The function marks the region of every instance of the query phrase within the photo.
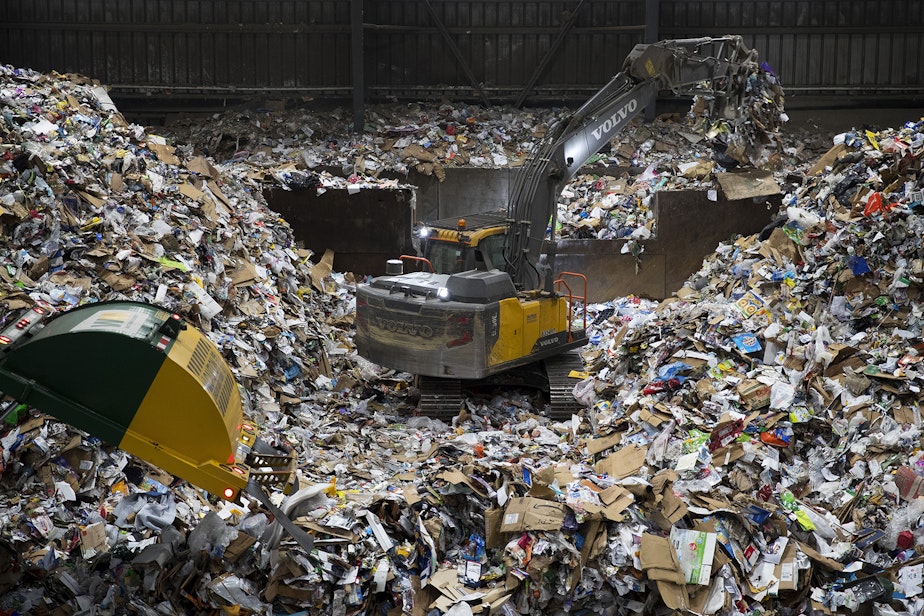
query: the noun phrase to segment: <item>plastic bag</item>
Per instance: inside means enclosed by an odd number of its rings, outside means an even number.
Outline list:
[[[115,524],[121,528],[132,528],[139,530],[146,528],[160,531],[172,524],[176,516],[176,503],[172,494],[159,494],[153,493],[138,493],[125,496],[118,504],[113,512],[116,519]]]
[[[188,544],[190,549],[193,553],[205,551],[216,556],[223,554],[224,550],[238,535],[239,531],[222,520],[216,512],[209,512],[189,534]]]
[[[788,409],[792,404],[795,398],[796,391],[794,386],[782,381],[775,381],[771,387],[770,404],[770,408],[775,410],[780,409]]]
[[[868,198],[863,213],[864,216],[869,216],[875,213],[883,211],[883,202],[881,193],[877,192],[873,192]]]
[[[587,377],[576,384],[573,389],[573,395],[578,402],[587,407],[591,407],[597,402],[597,396],[595,390],[595,385],[596,379],[593,377]]]
[[[800,207],[791,206],[787,208],[787,215],[790,221],[796,222],[803,229],[809,228],[820,223],[822,219],[818,215]]]

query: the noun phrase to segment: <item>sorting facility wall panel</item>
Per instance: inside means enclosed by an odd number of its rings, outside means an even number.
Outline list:
[[[788,93],[824,94],[921,95],[924,88],[924,1],[905,0],[362,0],[362,23],[352,23],[354,0],[1,0],[0,5],[0,63],[39,70],[81,73],[111,86],[114,93],[227,95],[236,93],[272,96],[325,95],[352,97],[355,78],[365,101],[487,97],[494,104],[526,96],[526,102],[582,102],[613,76],[636,43],[657,39],[741,34],[778,73]],[[353,31],[362,32],[362,71],[352,70]],[[654,7],[658,22],[645,24]]]
[[[350,89],[350,1],[258,0],[3,0],[0,4],[0,62],[47,72],[80,73],[96,79],[118,90],[150,90],[172,92],[308,92],[315,89]]]
[[[370,93],[384,96],[415,92],[473,95],[483,92],[490,98],[509,98],[518,94],[555,44],[565,25],[569,24],[556,51],[550,54],[544,70],[536,79],[535,94],[557,97],[585,96],[608,81],[621,67],[622,61],[635,44],[643,41],[645,0],[618,1],[595,0],[533,0],[524,2],[412,0],[380,0],[365,3],[366,86]]]
[[[0,61],[19,67],[81,73],[107,84],[117,91],[309,93],[318,91],[351,96],[351,0],[2,0],[0,8]],[[364,88],[368,98],[457,95],[472,96],[480,92],[509,99],[519,94],[548,53],[543,72],[535,76],[533,92],[546,96],[583,99],[619,71],[623,58],[642,38],[646,0],[533,0],[527,1],[365,0],[363,4]],[[561,34],[573,11],[577,12],[570,29]],[[562,35],[555,54],[549,52]]]
[[[757,49],[779,75],[787,92],[813,94],[923,94],[924,88],[924,2],[904,0],[744,0],[735,2],[716,0],[660,0],[660,29],[662,38],[740,33],[750,47]]]

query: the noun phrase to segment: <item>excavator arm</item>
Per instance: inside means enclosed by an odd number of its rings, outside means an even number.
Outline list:
[[[701,95],[707,100],[709,117],[723,119],[739,115],[748,76],[757,69],[757,53],[745,47],[739,35],[716,38],[677,39],[637,45],[626,59],[622,70],[572,115],[554,125],[532,154],[529,163],[515,178],[508,204],[508,230],[505,251],[507,270],[519,290],[542,288],[551,293],[551,265],[539,270],[539,258],[549,222],[554,226],[558,197],[566,184],[591,157],[609,143],[610,139],[654,101],[659,92],[668,91],[680,95]]]

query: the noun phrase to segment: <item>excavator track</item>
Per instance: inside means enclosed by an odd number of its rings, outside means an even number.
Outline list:
[[[573,370],[580,371],[584,369],[583,359],[576,349],[547,359],[544,362],[549,385],[549,394],[551,409],[551,419],[556,420],[568,419],[572,414],[577,413],[584,407],[574,398],[573,389],[579,380],[569,375]]]
[[[420,392],[420,398],[418,407],[421,415],[434,418],[448,423],[459,414],[462,404],[461,383],[460,379],[452,379],[424,376],[420,375],[418,379],[418,388]]]
[[[572,371],[580,371],[584,369],[583,361],[578,351],[574,350],[543,360],[543,370],[547,384],[551,411],[550,418],[554,420],[564,420],[584,407],[574,398],[573,389],[578,380],[570,375]],[[462,403],[462,380],[423,376],[419,375],[417,383],[420,394],[418,406],[420,414],[449,423],[459,414]],[[536,379],[532,378],[520,383],[530,387],[537,387]],[[503,386],[504,380],[493,383],[496,386]],[[524,378],[521,373],[515,371],[511,373]],[[508,374],[507,379],[513,378]],[[483,382],[490,383],[490,379]]]

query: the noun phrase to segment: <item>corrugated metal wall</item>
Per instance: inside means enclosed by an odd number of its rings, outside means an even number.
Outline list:
[[[634,45],[644,40],[645,18],[645,0],[619,2],[592,0],[537,0],[515,2],[494,0],[462,2],[414,0],[380,0],[365,4],[367,85],[369,91],[385,95],[437,89],[447,92],[482,93],[492,100],[518,96],[532,79],[538,84],[532,92],[549,96],[571,96],[578,90],[595,91],[618,71],[625,56]]]
[[[141,89],[175,92],[253,91],[268,92],[347,91],[351,86],[350,57],[350,1],[256,0],[3,0],[0,4],[0,51],[4,63],[45,71],[80,72],[122,91]]]
[[[784,82],[787,91],[814,94],[877,94],[884,93],[921,95],[924,90],[924,2],[901,0],[757,0],[746,2],[732,2],[716,0],[662,0],[660,4],[660,32],[666,37],[739,33],[771,63]]]
[[[349,0],[4,0],[0,2],[0,62],[44,71],[81,72],[113,87],[115,94],[135,92],[191,96],[255,93],[272,97],[300,95],[351,97],[354,83],[360,85],[366,101],[450,97],[488,100],[492,102],[582,101],[615,74],[634,43],[657,39],[741,33],[779,73],[788,93],[924,95],[924,3],[917,0],[526,0],[363,0],[361,15]],[[362,50],[363,64],[354,68],[350,60],[355,50]]]

